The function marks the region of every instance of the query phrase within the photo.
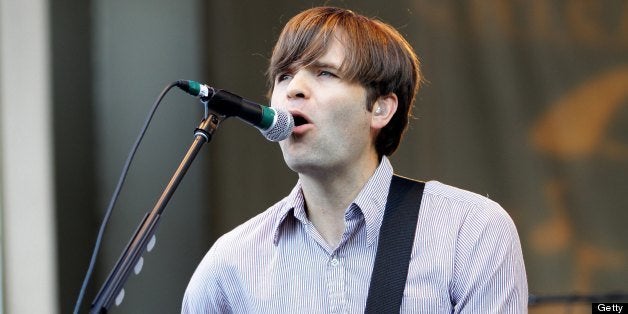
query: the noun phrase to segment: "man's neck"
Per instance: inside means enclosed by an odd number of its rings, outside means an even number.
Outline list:
[[[345,222],[344,218],[346,210],[362,189],[376,170],[379,163],[377,157],[373,158],[367,158],[363,160],[353,162],[348,166],[341,169],[334,169],[320,175],[311,176],[313,175],[300,174],[301,182],[304,196],[307,206],[307,212],[310,220],[329,245],[334,249],[339,243],[345,230]]]

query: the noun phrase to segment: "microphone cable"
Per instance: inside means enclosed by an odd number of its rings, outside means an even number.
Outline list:
[[[87,272],[83,281],[74,309],[73,313],[78,314],[89,282],[94,269],[97,257],[105,230],[107,226],[114,207],[116,203],[125,180],[132,161],[153,117],[160,103],[164,97],[173,87],[177,85],[177,82],[174,82],[165,87],[154,103],[135,142],[130,151],[125,162],[116,187],[111,198],[107,208],[97,236]]]

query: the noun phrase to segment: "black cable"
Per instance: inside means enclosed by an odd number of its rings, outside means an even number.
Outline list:
[[[161,93],[153,105],[135,142],[127,158],[117,184],[106,211],[97,236],[89,266],[82,284],[82,286],[77,299],[73,313],[78,314],[84,296],[93,271],[104,233],[114,207],[127,175],[130,165],[139,146],[145,134],[155,112],[160,103],[163,98],[171,88],[177,85],[177,82],[173,82],[168,85]]]

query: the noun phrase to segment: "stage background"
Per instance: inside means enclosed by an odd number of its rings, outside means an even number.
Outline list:
[[[530,290],[533,295],[628,292],[628,110],[628,1],[429,1],[308,1],[298,5],[293,1],[153,1],[50,1],[55,190],[59,312],[70,312],[87,266],[97,228],[128,152],[151,105],[164,86],[177,79],[195,79],[265,103],[266,87],[264,74],[273,44],[284,23],[296,13],[311,6],[325,4],[346,7],[369,16],[376,16],[400,29],[420,56],[426,81],[419,93],[409,131],[398,152],[391,158],[397,173],[423,180],[436,180],[483,194],[500,203],[512,215],[521,236]],[[177,313],[186,284],[199,261],[217,237],[276,202],[289,192],[297,177],[283,163],[279,147],[264,140],[257,131],[237,121],[227,120],[200,154],[169,205],[160,225],[156,250],[146,255],[143,274],[129,278],[125,302],[111,313]],[[164,100],[138,154],[107,232],[96,273],[85,303],[91,301],[145,212],[152,206],[192,140],[192,134],[201,116],[200,104],[175,89]],[[530,307],[531,313],[555,313],[563,304]],[[590,304],[573,305],[571,313],[590,313]]]

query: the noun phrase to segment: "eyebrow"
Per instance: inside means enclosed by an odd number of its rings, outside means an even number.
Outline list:
[[[338,70],[340,70],[340,65],[338,65],[326,62],[319,61],[317,60],[310,65],[311,67],[320,68],[328,68]]]
[[[337,65],[329,62],[319,61],[321,60],[317,60],[303,67],[307,68],[326,69],[332,69],[336,71],[340,72],[340,69],[341,65]],[[294,63],[291,65],[283,71],[277,71],[277,74],[274,76],[277,77],[287,72],[291,72],[295,71],[295,70],[300,67],[296,67]]]

